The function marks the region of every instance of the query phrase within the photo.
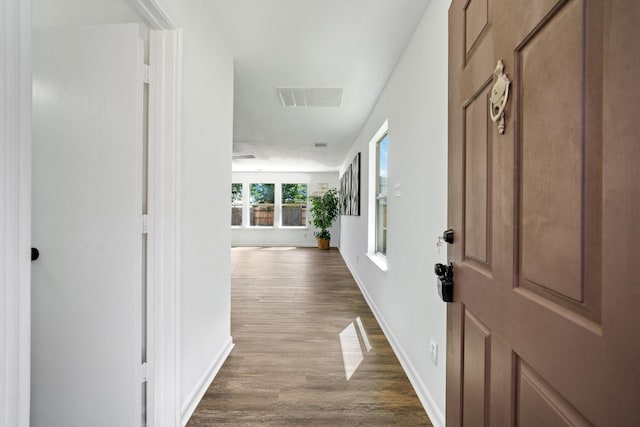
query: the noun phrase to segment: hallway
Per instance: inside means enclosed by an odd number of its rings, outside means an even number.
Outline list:
[[[232,332],[235,348],[199,404],[188,425],[194,427],[221,425],[335,425],[394,425],[431,426],[430,422],[420,402],[354,280],[337,250],[321,251],[314,248],[239,248],[232,248]],[[367,352],[366,339],[356,318],[360,319],[372,348]]]

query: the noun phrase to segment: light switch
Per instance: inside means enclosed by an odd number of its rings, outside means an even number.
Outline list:
[[[396,183],[394,186],[394,196],[397,197],[402,197],[401,187],[402,183]]]
[[[429,358],[437,367],[437,344],[433,341],[435,340],[431,339],[429,349]]]

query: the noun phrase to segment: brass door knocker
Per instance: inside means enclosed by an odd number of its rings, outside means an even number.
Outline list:
[[[490,102],[490,115],[493,122],[498,122],[498,128],[499,134],[504,134],[505,127],[504,114],[504,110],[508,100],[509,92],[510,80],[504,72],[504,64],[502,60],[498,60],[494,73],[496,80],[491,91]]]

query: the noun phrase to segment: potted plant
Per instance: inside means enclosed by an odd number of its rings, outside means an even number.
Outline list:
[[[308,222],[321,231],[314,232],[314,235],[317,239],[319,249],[329,249],[331,235],[329,230],[339,213],[339,201],[337,189],[333,188],[320,195],[313,195],[310,197],[311,203],[311,207],[310,211],[313,218]]]

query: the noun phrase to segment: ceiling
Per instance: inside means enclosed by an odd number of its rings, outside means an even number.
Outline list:
[[[362,126],[370,113],[424,12],[430,0],[202,0],[210,7],[213,17],[235,60],[233,156],[254,155],[253,159],[236,159],[233,163],[233,171],[338,171]],[[287,90],[281,100],[276,90],[281,88],[310,88],[306,102],[313,104],[340,101],[340,106],[283,106],[282,100],[293,102]],[[326,147],[316,147],[315,143],[325,143]]]

